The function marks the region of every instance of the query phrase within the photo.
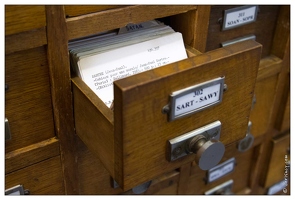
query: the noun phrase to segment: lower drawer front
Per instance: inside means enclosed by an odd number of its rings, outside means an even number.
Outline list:
[[[101,161],[92,154],[81,140],[77,136],[77,147],[79,152],[77,160],[78,167],[79,187],[79,194],[84,195],[109,195],[122,193],[123,191],[120,187],[114,188],[112,179],[109,173],[103,165]]]
[[[237,150],[236,144],[232,144],[231,146],[226,147],[225,154],[219,165],[224,163],[234,158],[236,161],[228,163],[235,163],[233,170],[228,170],[230,167],[222,167],[223,171],[227,170],[229,171],[219,178],[214,179],[210,182],[208,182],[208,172],[200,170],[194,163],[191,169],[191,174],[188,183],[187,194],[204,194],[208,191],[230,180],[233,181],[231,193],[235,194],[246,193],[250,193],[249,181],[251,177],[251,168],[255,161],[254,159],[255,153],[255,148],[251,148],[247,151],[242,153]],[[225,165],[230,166],[230,164]]]
[[[266,178],[265,180],[264,187],[267,188],[285,179],[289,179],[289,171],[288,171],[290,166],[289,162],[290,158],[290,134],[288,133],[286,134],[278,137],[272,140],[272,145],[270,159],[268,167],[269,168],[263,172],[267,172]]]
[[[65,194],[64,183],[62,173],[61,163],[60,156],[54,157],[39,163],[22,169],[5,175],[5,189],[11,188],[17,185],[23,185],[24,189],[29,190],[30,194],[35,195],[54,195]]]
[[[115,183],[108,172],[103,165],[100,160],[95,157],[88,149],[78,137],[77,139],[79,152],[78,157],[79,181],[80,183],[79,194],[84,195],[103,195],[122,194],[123,190],[119,187],[115,186]],[[177,194],[179,174],[180,173],[176,171],[171,171],[173,172],[166,173],[156,178],[150,182],[150,186],[141,194]],[[129,190],[123,194],[134,194],[133,190]]]
[[[155,195],[174,195],[178,194],[179,180],[180,175],[179,171],[175,170],[172,171],[164,174],[152,180],[136,187],[135,187],[128,191],[123,194],[136,194]]]

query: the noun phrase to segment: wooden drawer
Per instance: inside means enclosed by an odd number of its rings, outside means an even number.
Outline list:
[[[80,185],[79,190],[79,194],[84,195],[92,195],[96,194],[103,195],[118,194],[122,194],[123,190],[119,187],[114,187],[114,183],[109,173],[105,168],[100,160],[92,154],[81,140],[77,138],[79,152],[77,160],[79,165],[78,170],[79,181]],[[178,183],[179,175],[178,171],[174,170],[174,171],[164,174],[158,177],[151,181],[150,185],[147,191],[142,194],[177,194]],[[124,194],[134,194],[133,190],[128,190],[130,191],[124,192]]]
[[[284,173],[285,174],[286,172],[287,176],[286,178],[290,180],[290,176],[288,176],[289,171],[285,172],[285,168],[286,169],[290,168],[290,164],[288,164],[288,160],[290,160],[290,135],[289,133],[284,135],[276,137],[272,141],[271,153],[269,163],[267,167],[266,165],[266,170],[264,170],[264,173],[266,173],[266,177],[264,183],[264,187],[267,188],[285,179]]]
[[[150,194],[159,195],[174,195],[178,194],[179,178],[179,172],[175,170],[171,172],[169,172],[157,178],[152,181],[150,186],[146,192],[143,194],[152,195]]]
[[[290,91],[288,94],[287,100],[284,111],[282,123],[280,131],[282,132],[286,131],[290,129]]]
[[[5,153],[10,152],[23,147],[51,138],[55,136],[54,128],[53,115],[49,77],[49,74],[45,46],[40,47],[6,55],[5,59],[5,83],[8,87],[8,89],[5,93],[5,117],[8,119],[11,133],[11,139],[5,142]]]
[[[140,189],[133,188],[133,189],[123,193],[129,195],[133,194],[152,195],[174,195],[178,194],[179,180],[179,178],[180,174],[178,170],[174,170],[170,172],[168,172],[166,173],[145,184],[148,185],[149,185],[148,188],[142,186],[136,187]],[[138,193],[142,191],[145,191],[141,193]],[[146,191],[143,190],[146,189]]]
[[[221,176],[222,173],[214,173],[219,175],[217,176],[215,175],[216,178],[212,178],[212,182],[208,182],[208,172],[200,170],[197,165],[193,162],[192,164],[190,176],[187,187],[187,194],[203,194],[213,188],[229,180],[233,180],[233,185],[232,190],[233,194],[249,194],[251,191],[250,181],[253,174],[254,166],[256,161],[257,153],[256,148],[261,148],[258,146],[253,147],[244,152],[239,152],[235,143],[231,145],[226,147],[226,151],[224,156],[219,164],[224,164],[222,163],[228,162],[229,163],[223,166],[230,166],[228,167],[223,167],[221,171],[228,172]],[[231,164],[235,162],[234,169]]]
[[[44,5],[36,5],[32,6],[24,5],[5,5],[5,35],[9,35],[27,31],[34,29],[38,29],[46,26],[46,22],[45,7]]]
[[[120,8],[108,10],[104,12],[97,12],[87,15],[80,16],[76,17],[71,17],[66,20],[68,32],[68,39],[70,40],[79,38],[87,36],[101,32],[120,28],[125,26],[129,23],[139,23],[155,19],[179,14],[180,13],[184,13],[190,10],[195,10],[198,6],[186,5],[149,5],[136,5],[132,6],[125,6]]]
[[[88,14],[97,12],[104,11],[112,9],[120,8],[126,6],[120,5],[66,5],[64,6],[65,12],[66,17],[74,17],[76,16]]]
[[[221,139],[223,144],[228,145],[244,137],[247,128],[256,77],[260,58],[261,46],[253,41],[246,41],[197,56],[172,64],[126,78],[114,82],[114,112],[107,107],[89,88],[80,78],[73,77],[74,112],[76,129],[78,135],[86,145],[101,161],[111,175],[125,191],[135,186],[153,179],[162,174],[173,170],[185,163],[191,162],[194,158],[193,154],[169,163],[166,158],[166,144],[168,140],[200,127],[218,120],[222,122]],[[169,103],[169,96],[172,92],[198,84],[224,75],[228,90],[224,93],[222,103],[204,110],[171,122],[167,121],[167,115],[162,113],[163,107]]]
[[[29,190],[31,195],[57,195],[64,194],[64,183],[62,175],[61,161],[60,156],[54,157],[22,169],[5,175],[5,189],[8,189],[17,185],[23,185],[24,189]]]
[[[259,8],[256,21],[251,23],[247,24],[231,29],[223,31],[221,29],[224,16],[224,11],[228,9],[239,7],[234,5],[218,5],[214,6],[211,6],[211,11],[208,30],[208,35],[207,39],[206,52],[220,47],[221,43],[254,34],[256,37],[256,41],[263,45],[262,53],[262,57],[270,55],[274,33],[276,25],[277,16],[279,11],[279,6],[273,5],[270,6],[266,5],[259,5]]]
[[[260,65],[257,78],[255,89],[255,95],[253,105],[250,116],[250,121],[252,122],[251,133],[254,137],[260,136],[266,133],[268,129],[270,124],[270,120],[273,108],[276,93],[279,74],[281,70],[282,66],[282,60],[274,56],[269,56],[264,58],[260,61]]]

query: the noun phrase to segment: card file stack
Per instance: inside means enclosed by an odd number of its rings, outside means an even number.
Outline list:
[[[187,58],[187,57],[181,33],[176,32],[170,27],[156,21],[151,21],[143,24],[129,25],[119,30],[119,33],[113,32],[103,34],[70,42],[69,45],[70,60],[73,71],[89,86],[108,107],[111,106],[113,99],[113,82],[119,79],[123,78],[142,72],[149,70]]]

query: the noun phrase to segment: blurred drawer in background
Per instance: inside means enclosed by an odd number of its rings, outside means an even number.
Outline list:
[[[282,67],[282,60],[274,56],[269,56],[261,59],[255,87],[254,95],[253,104],[250,116],[250,120],[252,123],[251,132],[255,138],[256,137],[263,135],[267,132],[270,125],[270,121],[274,103],[279,75]]]
[[[290,156],[290,133],[286,133],[286,134],[278,136],[272,140],[272,143],[269,163],[264,167],[263,173],[266,174],[266,177],[263,184],[265,188],[268,188],[276,183],[280,182],[280,181],[285,179],[284,173],[285,174],[287,174],[287,179],[290,179],[290,176],[288,176],[290,167],[290,162],[289,164]]]
[[[257,16],[256,21],[246,24],[246,23],[240,26],[237,26],[234,28],[222,31],[222,27],[224,18],[225,11],[230,9],[237,8],[243,8],[242,6],[224,5],[212,5],[211,8],[207,39],[206,52],[218,48],[220,48],[222,43],[239,38],[251,35],[253,35],[256,37],[256,41],[262,44],[262,57],[270,55],[274,33],[276,25],[279,6],[273,5],[270,6],[266,5],[258,5]],[[237,20],[236,17],[232,19]]]
[[[225,155],[219,164],[222,166],[213,173],[210,176],[212,180],[210,183],[209,178],[209,172],[201,171],[193,162],[192,164],[190,177],[188,181],[187,194],[203,194],[213,188],[230,180],[234,181],[232,182],[232,190],[226,192],[230,192],[234,194],[251,194],[251,186],[250,182],[256,160],[256,156],[257,150],[261,146],[254,146],[244,152],[239,152],[237,148],[237,144],[235,143],[226,147]]]

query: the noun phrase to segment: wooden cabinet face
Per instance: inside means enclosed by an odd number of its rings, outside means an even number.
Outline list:
[[[98,6],[90,5],[66,5],[64,6],[65,12],[66,17],[73,17],[82,15],[89,14],[102,11],[124,7],[123,5],[96,5]]]
[[[288,166],[290,166],[290,164],[288,164],[288,160],[290,160],[290,133],[283,135],[276,138],[272,140],[272,144],[270,160],[266,170],[263,172],[267,173],[266,178],[264,183],[264,187],[267,188],[280,181],[284,179],[285,169],[288,169]]]
[[[262,53],[262,57],[270,55],[271,45],[272,47],[272,41],[276,24],[277,15],[279,10],[279,6],[275,6],[259,5],[258,10],[256,21],[251,23],[240,26],[229,30],[221,31],[222,23],[224,19],[224,11],[228,9],[236,8],[242,6],[226,5],[215,5],[211,7],[211,13],[209,23],[208,32],[207,45],[206,52],[220,47],[221,43],[242,37],[248,36],[252,34],[256,36],[256,41],[263,45]]]
[[[30,6],[26,5],[6,5],[5,8],[5,35],[9,35],[27,31],[47,26],[46,25],[45,5],[32,6],[31,4]]]
[[[277,83],[278,77],[277,75],[266,78],[266,79],[259,81],[256,82],[255,89],[254,94],[255,92],[255,104],[253,105],[253,109],[251,110],[250,121],[252,122],[251,133],[254,137],[257,137],[262,135],[265,134],[269,126],[272,108],[274,101]]]
[[[57,156],[41,162],[13,172],[5,175],[5,189],[8,189],[17,185],[23,185],[24,189],[29,190],[31,195],[60,195],[65,193],[64,188],[64,183],[62,175],[61,164],[60,156]]]
[[[232,191],[234,195],[242,191],[249,191],[250,187],[249,183],[252,172],[252,168],[255,162],[255,159],[256,147],[250,149],[244,152],[239,152],[235,143],[231,145],[226,147],[225,155],[219,164],[221,164],[231,159],[235,159],[235,164],[233,170],[217,179],[209,183],[207,182],[208,178],[207,172],[199,169],[198,166],[193,163],[191,170],[191,174],[188,183],[187,190],[188,194],[205,194],[205,192],[229,180],[233,180],[233,184]],[[221,168],[224,169],[226,168]]]
[[[51,138],[55,136],[54,128],[53,115],[49,77],[49,71],[46,56],[45,46],[36,48],[18,52],[6,55],[5,68],[5,83],[8,88],[5,93],[5,116],[8,120],[11,134],[11,139],[5,142],[5,151],[8,152]]]

